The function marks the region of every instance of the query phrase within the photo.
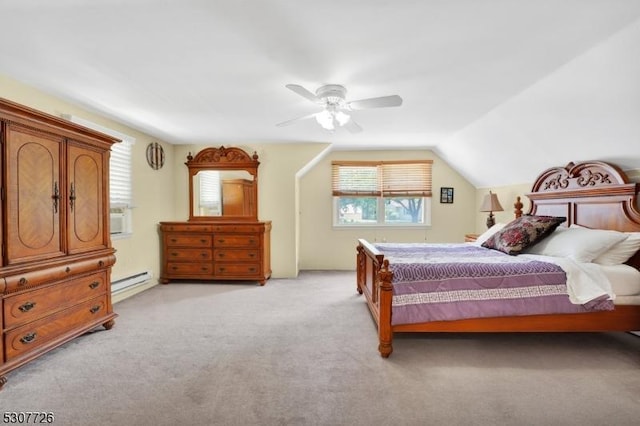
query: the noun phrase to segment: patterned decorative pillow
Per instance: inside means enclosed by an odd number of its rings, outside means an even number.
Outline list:
[[[482,244],[483,247],[498,250],[511,255],[515,255],[519,254],[525,249],[537,243],[551,233],[562,223],[566,221],[566,217],[524,215],[508,224]]]

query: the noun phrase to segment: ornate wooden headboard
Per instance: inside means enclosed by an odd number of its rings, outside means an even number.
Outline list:
[[[614,230],[628,232],[640,232],[640,214],[638,200],[639,183],[630,182],[625,173],[617,166],[602,161],[588,161],[577,163],[570,163],[566,166],[550,168],[541,173],[533,185],[531,193],[527,194],[532,203],[528,214],[562,216],[568,219],[563,225],[568,226],[575,224],[591,228]],[[627,262],[640,270],[640,252]]]

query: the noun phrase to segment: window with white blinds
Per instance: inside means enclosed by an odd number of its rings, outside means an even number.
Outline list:
[[[131,170],[132,144],[128,141],[124,139],[121,143],[113,144],[110,159],[110,202],[111,208],[131,208],[133,203]]]
[[[199,195],[200,204],[199,206],[201,210],[207,210],[216,212],[220,215],[221,209],[220,173],[217,171],[207,171],[198,173],[199,185]]]

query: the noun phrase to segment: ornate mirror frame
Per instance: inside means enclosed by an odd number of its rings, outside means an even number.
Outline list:
[[[227,148],[222,146],[218,148],[213,147],[204,149],[193,156],[189,153],[186,164],[189,171],[189,221],[257,221],[258,215],[258,168],[259,164],[257,152],[251,155],[239,148],[233,147]],[[240,216],[236,215],[206,216],[196,215],[194,211],[194,178],[200,171],[246,171],[253,177],[253,181],[248,187],[248,193],[250,198],[248,201],[249,210],[248,214]]]

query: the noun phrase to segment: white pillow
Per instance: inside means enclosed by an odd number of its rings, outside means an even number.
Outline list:
[[[569,258],[578,262],[587,263],[592,261],[616,244],[628,238],[626,234],[616,231],[598,230],[580,227],[572,227],[570,228],[558,228],[543,240],[526,250],[526,253]]]
[[[486,231],[477,237],[475,242],[471,243],[478,246],[479,246],[487,240],[497,232],[499,231],[507,225],[504,223],[496,223],[490,228]]]
[[[596,263],[609,266],[623,264],[640,249],[640,232],[625,233],[628,237],[628,238],[616,244],[594,259],[593,263]]]

